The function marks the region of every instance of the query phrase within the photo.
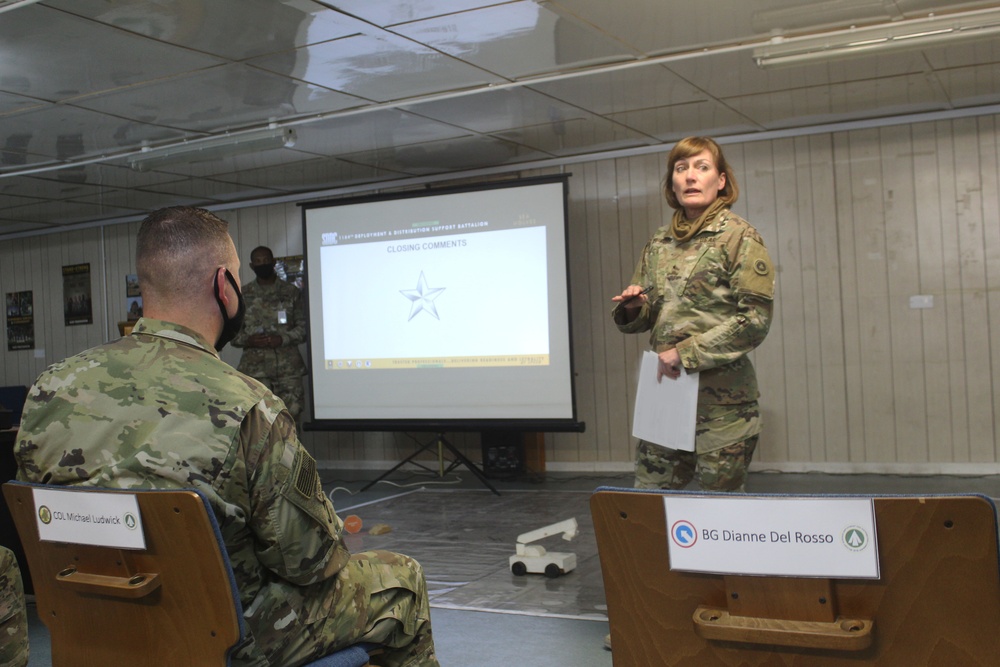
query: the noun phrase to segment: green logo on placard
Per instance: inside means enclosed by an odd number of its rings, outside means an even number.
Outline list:
[[[868,546],[869,541],[869,537],[867,533],[863,528],[856,526],[849,526],[842,532],[842,542],[849,550],[857,552],[862,551]]]
[[[125,527],[130,530],[134,530],[137,526],[137,518],[130,511],[124,514],[123,520]]]
[[[52,514],[50,510],[47,506],[43,505],[39,507],[38,513],[39,517],[43,524],[48,525],[52,520]]]

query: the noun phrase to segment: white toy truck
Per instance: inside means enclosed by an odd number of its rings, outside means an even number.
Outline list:
[[[561,533],[564,540],[570,541],[578,534],[578,525],[575,517],[517,536],[516,553],[509,558],[511,572],[518,577],[528,573],[544,573],[547,577],[554,578],[576,569],[577,561],[575,553],[563,552],[549,552],[541,545],[531,544],[532,542]]]

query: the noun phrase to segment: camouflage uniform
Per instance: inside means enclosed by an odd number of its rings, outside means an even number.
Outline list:
[[[306,374],[306,367],[297,346],[307,340],[307,325],[301,291],[294,285],[279,279],[270,285],[263,285],[255,280],[242,287],[246,308],[244,325],[232,342],[233,347],[244,348],[238,367],[240,371],[262,382],[283,400],[289,412],[297,420],[304,406],[304,390],[302,376]],[[281,346],[276,348],[245,348],[249,336],[256,333],[277,334],[282,338]],[[285,317],[285,324],[279,321],[281,312]]]
[[[19,566],[13,553],[5,547],[0,546],[0,667],[25,667],[28,663],[29,649],[25,601]]]
[[[295,425],[279,399],[259,382],[240,373],[219,359],[211,344],[193,331],[166,321],[139,319],[131,335],[77,355],[46,369],[29,392],[15,451],[20,479],[33,482],[113,488],[194,488],[206,495],[215,511],[236,577],[251,639],[237,650],[233,665],[297,665],[363,639],[386,644],[382,663],[393,666],[436,667],[425,584],[421,567],[408,557],[383,551],[350,555],[342,541],[343,524],[322,489],[314,461],[297,439]]]
[[[679,244],[670,236],[670,225],[660,228],[646,245],[630,283],[655,288],[634,320],[627,322],[624,309],[618,307],[611,313],[620,331],[627,333],[651,331],[650,344],[657,353],[676,348],[686,371],[700,373],[695,449],[694,453],[671,450],[641,442],[637,448],[636,486],[642,488],[682,488],[695,476],[703,488],[716,490],[741,490],[760,429],[759,393],[754,368],[746,355],[763,341],[771,322],[775,276],[769,255],[758,232],[749,223],[725,208],[686,243]]]

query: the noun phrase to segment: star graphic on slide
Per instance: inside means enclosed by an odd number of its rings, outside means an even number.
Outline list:
[[[434,300],[447,288],[429,288],[422,270],[415,290],[401,290],[400,293],[412,301],[411,309],[408,321],[412,320],[416,315],[422,311],[426,311],[437,319],[440,319],[436,310]]]

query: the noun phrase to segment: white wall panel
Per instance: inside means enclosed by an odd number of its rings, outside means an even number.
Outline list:
[[[777,301],[771,334],[753,356],[760,378],[765,426],[756,462],[759,467],[860,470],[915,469],[928,473],[962,464],[1000,470],[995,414],[1000,407],[1000,346],[995,342],[1000,320],[1000,154],[995,117],[852,131],[724,146],[743,192],[735,208],[762,232],[777,269]],[[665,153],[573,164],[569,195],[569,262],[578,412],[586,432],[547,434],[545,455],[551,467],[567,469],[626,469],[632,460],[631,415],[639,356],[649,342],[646,334],[625,336],[610,320],[611,298],[627,284],[645,241],[671,214],[661,195]],[[0,292],[34,291],[37,351],[0,352],[0,384],[29,384],[45,365],[117,335],[117,322],[125,318],[124,275],[134,272],[135,223],[13,240],[0,246]],[[302,254],[301,211],[294,203],[225,211],[242,264],[241,281],[254,279],[247,265],[252,248],[267,244],[277,256]],[[430,434],[304,432],[303,439],[317,456],[332,466],[362,461],[374,466],[397,461],[434,436]],[[95,324],[73,327],[62,325],[62,265],[91,263]],[[446,434],[451,442],[478,461],[479,434]],[[931,295],[932,308],[910,308],[910,296]],[[236,365],[240,351],[227,349],[222,358]],[[424,461],[435,470],[437,450],[433,447]]]

